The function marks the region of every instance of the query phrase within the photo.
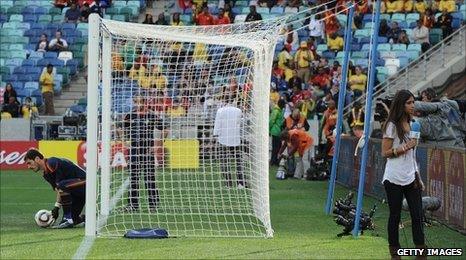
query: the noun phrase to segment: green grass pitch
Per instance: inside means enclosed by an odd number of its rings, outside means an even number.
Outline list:
[[[275,233],[273,239],[205,238],[177,238],[161,240],[129,240],[122,238],[97,238],[87,258],[127,259],[142,258],[256,258],[292,259],[297,258],[388,259],[386,224],[388,213],[387,207],[369,197],[365,198],[364,204],[367,211],[376,202],[379,206],[374,219],[378,227],[374,232],[370,231],[357,239],[350,237],[337,238],[336,235],[343,229],[333,222],[333,218],[324,214],[323,210],[327,192],[327,182],[315,182],[291,180],[277,181],[274,177],[274,169],[271,169],[270,181],[271,209],[272,223]],[[55,195],[39,175],[29,171],[2,171],[0,175],[1,187],[0,208],[1,224],[0,241],[1,259],[29,259],[33,258],[48,259],[54,258],[67,259],[72,257],[81,243],[84,232],[83,228],[60,230],[43,229],[36,226],[33,219],[34,214],[40,209],[52,209]],[[466,248],[466,237],[441,225],[425,228],[428,245],[432,247],[457,247]],[[404,232],[400,230],[400,240],[403,247],[412,247],[410,227]],[[348,190],[337,186],[335,198],[343,197]],[[402,219],[407,220],[408,216],[405,212]]]

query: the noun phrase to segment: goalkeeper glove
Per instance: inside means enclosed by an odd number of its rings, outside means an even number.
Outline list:
[[[54,207],[51,212],[52,212],[52,216],[54,219],[58,219],[59,214],[59,210],[61,206],[61,204],[57,202],[56,202]]]

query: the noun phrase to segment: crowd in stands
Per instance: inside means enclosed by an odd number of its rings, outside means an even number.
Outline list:
[[[31,2],[29,6],[16,6],[16,2],[7,9],[6,16],[3,7],[1,16],[2,32],[2,82],[1,91],[7,93],[5,89],[14,88],[15,101],[10,102],[9,98],[3,98],[0,103],[2,107],[2,118],[17,117],[22,114],[21,104],[35,104],[44,115],[54,115],[53,99],[55,95],[60,94],[63,86],[69,83],[70,77],[76,74],[78,69],[84,66],[83,58],[87,41],[87,23],[90,13],[97,13],[103,18],[104,9],[112,5],[111,1],[87,0],[57,0],[47,6],[41,1]],[[28,40],[19,46],[15,41],[17,37],[20,41]],[[21,108],[15,110],[15,104]],[[17,51],[10,54],[10,50]],[[11,36],[11,40],[6,39]]]

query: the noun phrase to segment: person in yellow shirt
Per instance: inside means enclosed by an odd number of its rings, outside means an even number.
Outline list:
[[[154,66],[152,70],[153,79],[152,82],[153,87],[155,87],[158,89],[164,89],[167,87],[168,83],[167,79],[162,73],[161,67],[157,66]]]
[[[362,73],[362,70],[360,66],[356,66],[355,69],[355,75],[350,76],[349,81],[348,80],[351,90],[353,90],[354,96],[356,98],[362,95],[362,94],[365,90],[367,81],[367,77],[366,75]]]
[[[314,55],[312,53],[308,48],[307,42],[305,41],[300,42],[300,47],[296,53],[294,59],[297,69],[297,73],[298,77],[302,79],[304,82],[308,82],[311,75],[310,64],[314,59]]]
[[[344,42],[343,38],[342,38],[335,33],[328,37],[327,41],[328,49],[336,52],[338,51],[342,51],[343,49]]]
[[[393,13],[397,11],[395,11],[396,9],[396,4],[394,0],[389,0],[385,2],[386,8],[386,13],[392,14]]]
[[[286,82],[287,82],[293,77],[295,72],[295,68],[294,64],[291,60],[287,63],[289,64],[286,68],[285,70],[284,68],[284,77]]]
[[[54,115],[54,100],[53,102],[54,94],[53,89],[54,85],[53,66],[54,65],[48,64],[46,69],[41,75],[39,81],[41,88],[42,96],[44,101],[45,111],[45,115]]]
[[[425,13],[427,6],[425,2],[423,1],[425,0],[416,0],[416,2],[414,4],[414,11],[420,13],[422,16]]]
[[[438,10],[441,12],[446,11],[449,13],[455,12],[456,10],[456,8],[455,1],[451,0],[441,0],[439,4]]]
[[[186,112],[184,108],[180,104],[179,100],[176,97],[173,101],[172,105],[173,106],[168,108],[167,115],[172,118],[177,118],[185,116]]]
[[[288,47],[284,46],[282,50],[278,55],[278,66],[279,68],[285,70],[286,68],[290,68],[288,66],[288,61],[292,60],[293,59],[289,52]]]
[[[405,13],[409,13],[413,11],[413,0],[405,0],[404,3],[403,10]]]
[[[28,119],[37,115],[38,115],[38,109],[33,103],[31,97],[26,97],[20,111],[24,119]]]
[[[194,61],[203,62],[207,61],[208,58],[206,45],[203,43],[196,43],[193,52],[193,59]]]
[[[141,78],[142,77],[146,76],[145,75],[146,70],[145,67],[138,63],[134,63],[129,72],[129,74],[128,76],[130,79],[139,81]]]

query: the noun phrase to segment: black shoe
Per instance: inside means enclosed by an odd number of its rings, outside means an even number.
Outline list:
[[[64,218],[60,223],[60,224],[57,225],[52,227],[52,228],[57,229],[63,229],[72,228],[74,227],[74,223],[73,225],[72,220],[69,220]]]

